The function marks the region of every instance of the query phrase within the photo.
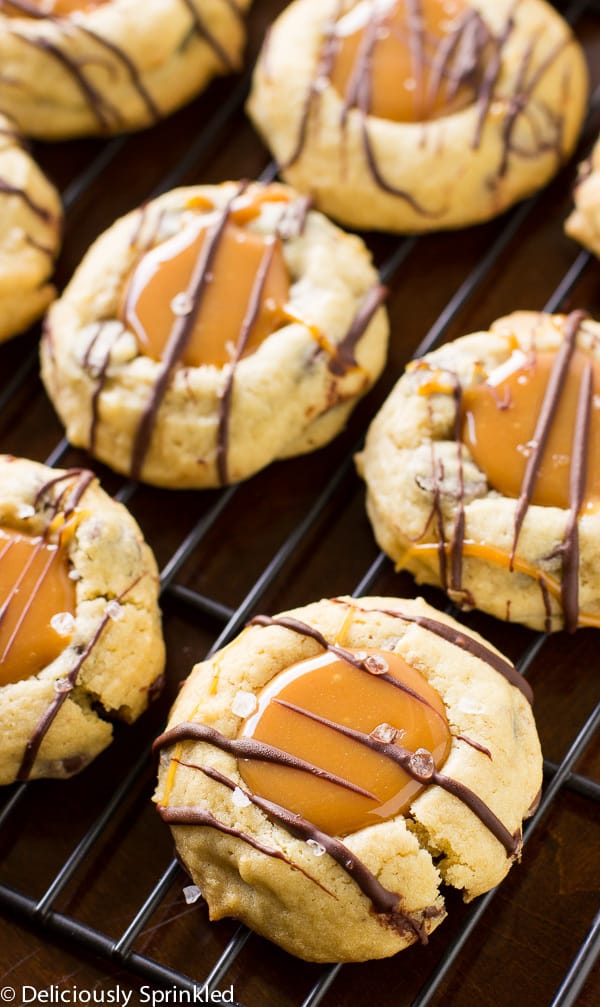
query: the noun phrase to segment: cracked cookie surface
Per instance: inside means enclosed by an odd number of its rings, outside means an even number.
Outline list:
[[[476,0],[448,5],[439,0],[365,2],[361,0],[296,0],[280,15],[267,36],[255,73],[247,110],[290,183],[313,196],[318,207],[347,226],[403,232],[419,232],[461,227],[491,218],[547,183],[574,148],[583,117],[588,77],[582,52],[568,26],[550,5],[539,0]]]
[[[194,668],[172,710],[166,732],[156,741],[161,753],[156,799],[160,816],[172,826],[179,856],[207,901],[212,919],[232,915],[301,958],[320,961],[349,961],[385,957],[427,936],[446,916],[441,884],[457,887],[468,901],[501,881],[520,852],[522,819],[531,812],[541,785],[541,755],[526,684],[508,661],[478,636],[420,600],[345,597],[325,600],[272,617],[257,616],[235,641]],[[423,717],[446,737],[441,749],[422,747]],[[389,769],[405,771],[411,791],[397,803],[398,781],[380,783]],[[307,780],[326,790],[308,819],[305,803]],[[277,734],[282,711],[293,719],[285,744]],[[287,773],[274,791],[265,770]],[[336,827],[331,816],[351,805],[350,817]],[[333,735],[343,748],[331,759],[328,750]]]
[[[493,323],[489,331],[471,334],[448,344],[409,365],[371,425],[364,450],[356,460],[367,485],[367,509],[380,547],[402,568],[412,572],[418,581],[441,586],[459,606],[479,608],[497,617],[547,631],[599,625],[600,530],[598,437],[600,372],[600,326],[580,311],[567,316],[532,312],[517,312]]]
[[[23,139],[13,122],[0,113],[0,342],[23,331],[43,314],[57,292],[49,281],[61,243],[62,209],[58,193],[33,160],[24,145]]]
[[[67,777],[81,770],[112,741],[111,718],[131,723],[141,714],[159,685],[164,666],[164,650],[157,599],[158,581],[155,561],[130,513],[101,490],[93,473],[81,469],[58,470],[27,460],[0,455],[0,527],[2,615],[0,626],[0,709],[3,728],[0,746],[0,784],[41,777]]]
[[[246,33],[244,19],[249,0],[144,0],[142,7],[137,0],[55,0],[49,4],[34,0],[1,0],[0,5],[0,109],[11,114],[26,135],[52,140],[91,134],[108,135],[151,125],[197,95],[214,76],[239,70]]]
[[[369,389],[384,367],[388,333],[387,315],[381,304],[384,294],[364,244],[357,236],[344,234],[287,186],[236,183],[175,189],[123,218],[96,241],[49,314],[41,349],[43,381],[71,440],[117,470],[150,483],[177,488],[213,486],[243,480],[276,459],[309,452],[330,441],[343,428],[354,405]]]

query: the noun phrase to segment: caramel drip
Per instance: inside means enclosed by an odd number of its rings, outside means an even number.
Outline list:
[[[217,466],[219,479],[223,486],[229,482],[229,472],[227,459],[229,440],[229,422],[236,366],[249,348],[251,336],[256,329],[264,297],[265,288],[273,262],[275,252],[278,247],[275,238],[266,244],[261,262],[255,276],[246,314],[243,321],[232,361],[226,379],[219,406],[217,442]]]
[[[185,296],[190,308],[189,313],[176,319],[171,330],[164,352],[159,374],[143,414],[135,436],[131,461],[131,477],[135,479],[139,478],[152,434],[156,415],[171,379],[172,374],[184,351],[192,334],[207,286],[209,273],[229,218],[234,200],[241,194],[244,186],[240,186],[223,209],[219,212],[202,245],[201,253],[194,266],[190,282],[185,292]]]
[[[417,780],[434,782],[458,796],[459,791],[464,790],[462,799],[480,820],[504,846],[508,854],[512,855],[518,853],[519,843],[518,838],[510,835],[506,829],[490,809],[473,793],[471,801],[471,791],[456,781],[452,781],[431,769],[432,758],[430,753],[425,753],[428,757],[426,776],[419,770],[417,764],[408,760],[407,766],[402,766]],[[252,619],[249,625],[280,626],[313,639],[328,651],[358,667],[364,667],[364,662],[357,659],[355,655],[334,644],[330,644],[316,628],[290,617],[275,618],[261,615]],[[477,643],[471,640],[466,643],[456,638],[453,642],[472,652],[470,643]],[[400,747],[390,744],[389,748],[397,752]],[[387,755],[386,746],[382,744],[382,751]],[[400,619],[405,617],[400,613],[395,613]],[[413,757],[418,753],[408,753]]]
[[[523,521],[530,504],[535,483],[566,379],[571,359],[575,349],[575,342],[580,327],[585,317],[585,313],[577,311],[568,317],[564,335],[564,340],[556,356],[537,421],[533,438],[534,448],[528,459],[522,483],[515,516],[514,533],[511,555],[511,562],[514,558]]]
[[[422,97],[409,120],[419,118],[425,122],[474,102],[479,106],[471,148],[480,146],[489,110],[495,98],[505,50],[515,26],[512,10],[498,35],[494,36],[476,10],[466,10],[455,20],[452,28],[438,37],[430,52],[431,32],[423,32],[423,0],[403,0],[412,13],[407,16],[406,47],[411,56],[415,95]],[[343,127],[352,108],[360,114],[360,129],[365,161],[375,184],[384,192],[403,200],[418,214],[433,219],[443,216],[445,209],[433,210],[420,204],[410,192],[393,185],[382,174],[369,131],[368,118],[380,111],[374,100],[374,81],[379,29],[389,15],[371,3],[352,71],[344,73],[339,89],[343,95],[341,121]],[[548,133],[544,139],[532,123],[533,141],[530,149],[521,148],[513,142],[514,127],[521,116],[529,117],[529,104],[541,79],[569,43],[569,38],[558,42],[527,81],[527,76],[536,39],[524,47],[512,95],[500,99],[505,110],[502,131],[502,147],[496,174],[500,178],[507,173],[511,154],[524,158],[532,158],[553,150],[561,158],[563,116],[543,107]],[[297,162],[304,150],[311,119],[317,108],[324,80],[336,84],[337,26],[344,13],[339,2],[333,20],[326,23],[314,76],[310,82],[302,109],[295,146],[280,167],[283,172]],[[400,90],[395,86],[382,89],[384,106],[395,100]],[[265,39],[265,50],[262,57],[267,64]]]
[[[272,679],[258,695],[258,711],[243,723],[240,736],[274,745],[298,758],[308,758],[328,773],[343,774],[363,792],[347,789],[345,793],[333,793],[329,779],[319,774],[301,776],[283,763],[265,766],[250,757],[238,765],[242,777],[253,792],[290,808],[332,835],[342,835],[406,812],[421,788],[403,765],[381,756],[380,739],[401,739],[407,758],[417,750],[428,750],[439,767],[444,763],[450,749],[450,736],[442,701],[423,677],[397,654],[370,649],[361,655],[362,668],[328,652],[291,666]],[[359,652],[349,652],[357,659]]]
[[[482,46],[472,34],[472,27],[477,24],[483,41],[488,41],[480,18],[462,2],[453,3],[452,17],[447,13],[445,0],[397,0],[393,4],[365,7],[368,12],[366,24],[354,27],[360,9],[355,8],[337,23],[334,38],[335,52],[330,79],[337,91],[343,95],[343,118],[349,109],[360,106],[364,99],[365,113],[384,119],[405,122],[419,122],[457,111],[475,101]],[[471,44],[459,45],[464,34]]]
[[[0,687],[35,675],[52,662],[67,646],[71,637],[70,628],[55,628],[53,621],[57,615],[73,616],[76,604],[74,583],[69,578],[68,558],[62,539],[52,543],[43,537],[31,537],[6,528],[0,530]]]

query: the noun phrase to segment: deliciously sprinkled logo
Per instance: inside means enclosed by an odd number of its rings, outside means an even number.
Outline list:
[[[143,984],[138,991],[128,990],[118,985],[109,989],[88,989],[75,986],[66,988],[55,985],[39,988],[29,985],[18,987],[7,986],[0,989],[0,1002],[19,1004],[65,1004],[69,1005],[90,1004],[120,1005],[120,1007],[138,1007],[138,1005],[150,1005],[154,1007],[165,1004],[235,1004],[233,986],[220,990],[211,990],[206,986],[198,986],[191,990],[180,989],[174,986],[166,989],[156,989]]]

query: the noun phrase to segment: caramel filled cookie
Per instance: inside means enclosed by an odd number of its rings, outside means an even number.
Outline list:
[[[579,311],[567,316],[521,311],[496,321],[487,332],[479,332],[457,340],[410,364],[372,424],[358,466],[368,485],[367,507],[378,542],[400,568],[410,569],[418,581],[440,585],[458,606],[479,608],[500,618],[547,631],[600,625],[600,326]]]
[[[245,36],[244,14],[250,0],[121,0],[0,0],[0,108],[12,114],[25,134],[51,140],[91,134],[112,134],[148,126],[164,117],[199,93],[215,75],[239,71]]]
[[[355,403],[371,386],[384,366],[388,329],[382,290],[362,240],[343,233],[286,186],[230,183],[172,191],[120,220],[92,246],[64,294],[50,313],[42,348],[42,377],[72,443],[82,446],[121,473],[169,487],[208,487],[242,480],[276,459],[308,452],[330,441],[343,427]]]
[[[549,4],[537,0],[297,0],[284,11],[266,37],[247,109],[289,183],[312,195],[318,208],[349,226],[403,232],[420,232],[459,227],[487,220],[547,183],[572,151],[581,126],[587,91],[587,74],[583,54],[569,27]]]
[[[178,854],[207,901],[212,920],[232,915],[294,954],[315,961],[354,961],[386,957],[418,941],[423,942],[447,914],[440,885],[456,887],[467,901],[499,883],[521,852],[521,823],[535,804],[541,784],[541,754],[531,708],[529,687],[512,665],[481,638],[420,600],[345,597],[322,601],[273,617],[257,616],[233,643],[193,669],[172,711],[167,730],[155,743],[161,754],[157,800],[160,817],[172,826]]]
[[[600,137],[599,137],[588,159],[581,164],[579,171],[579,175],[574,194],[575,207],[566,222],[565,229],[570,236],[578,241],[600,258]]]
[[[23,139],[12,122],[0,114],[0,342],[23,331],[41,316],[55,295],[55,289],[48,281],[52,273],[61,238],[62,212],[59,195],[35,163],[23,145]]]
[[[100,490],[93,473],[83,470],[55,470],[31,461],[0,455],[0,719],[3,727],[0,743],[0,784],[42,777],[68,777],[81,770],[110,743],[113,731],[109,719],[118,718],[131,723],[142,713],[159,684],[165,661],[157,599],[157,573],[154,559],[130,513]]]

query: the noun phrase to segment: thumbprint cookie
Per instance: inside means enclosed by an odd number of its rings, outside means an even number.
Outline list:
[[[42,372],[45,385],[71,441],[122,473],[153,484],[177,488],[209,487],[243,480],[276,459],[311,451],[331,440],[342,429],[355,403],[371,386],[384,367],[388,330],[383,291],[362,240],[342,232],[287,186],[227,183],[174,190],[121,219],[92,246],[65,292],[49,313],[42,349]]]
[[[22,137],[9,119],[0,114],[0,342],[21,332],[41,316],[55,295],[55,289],[49,281],[60,245],[62,221],[62,210],[59,196],[54,187],[38,167],[24,146]]]
[[[599,137],[588,159],[581,164],[578,178],[574,192],[574,200],[575,206],[566,223],[566,232],[600,258],[600,137]]]
[[[231,644],[194,668],[173,708],[166,732],[155,741],[160,754],[157,812],[172,828],[179,857],[206,899],[212,920],[231,915],[299,957],[317,961],[355,961],[385,957],[426,938],[446,916],[442,886],[459,889],[467,901],[500,883],[522,851],[522,822],[536,804],[541,786],[541,755],[527,685],[511,663],[478,636],[420,600],[342,597],[325,600],[272,617],[257,616]]]
[[[0,0],[0,108],[10,113],[27,135],[52,140],[91,134],[108,135],[151,125],[197,95],[215,75],[239,71],[245,36],[244,14],[250,0],[41,0],[39,0]]]
[[[367,483],[367,509],[379,544],[399,567],[411,571],[418,581],[441,586],[458,606],[479,608],[499,618],[547,631],[600,625],[600,325],[578,310],[566,316],[520,311],[494,322],[489,331],[467,335],[410,364],[371,425],[358,466]]]
[[[3,727],[0,743],[0,784],[42,777],[65,778],[81,770],[112,741],[111,718],[134,722],[158,690],[165,662],[157,599],[158,578],[154,559],[131,515],[102,491],[92,473],[81,469],[58,470],[24,459],[0,455],[0,719]]]
[[[582,51],[567,24],[545,0],[295,0],[280,16],[267,35],[255,72],[248,108],[251,117],[275,157],[285,180],[314,197],[316,206],[348,226],[402,232],[420,232],[459,227],[487,220],[546,184],[573,150],[582,123],[587,91],[587,71]]]

